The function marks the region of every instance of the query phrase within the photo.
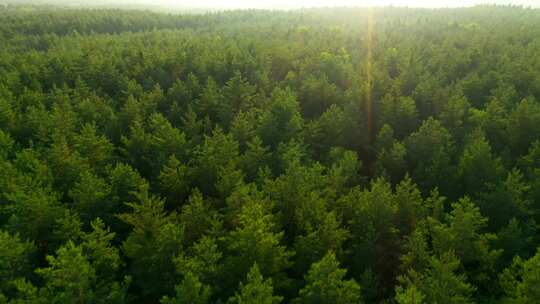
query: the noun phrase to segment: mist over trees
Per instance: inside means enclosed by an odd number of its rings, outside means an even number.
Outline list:
[[[11,5],[0,7],[0,303],[269,303],[539,303],[540,292],[540,10],[517,7],[481,6],[464,9],[309,9],[294,11],[253,10],[177,15],[138,10],[82,9]]]

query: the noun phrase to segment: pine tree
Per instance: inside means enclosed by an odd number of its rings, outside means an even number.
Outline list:
[[[234,297],[229,299],[228,303],[245,304],[278,304],[282,302],[282,297],[273,295],[272,279],[264,280],[257,265],[255,263],[249,272],[245,283],[240,283],[239,290]]]
[[[211,291],[209,287],[200,282],[196,275],[190,272],[184,273],[184,279],[180,284],[175,287],[176,295],[173,299],[166,296],[161,300],[161,304],[205,304],[210,303]]]
[[[353,280],[345,280],[346,270],[339,268],[339,263],[336,258],[334,253],[329,253],[319,261],[313,264],[305,278],[307,285],[299,291],[299,297],[293,302],[307,304],[315,303],[328,304],[343,304],[362,303],[360,290],[360,286]]]
[[[474,303],[472,296],[475,289],[471,284],[467,282],[465,275],[457,273],[460,267],[460,262],[454,254],[450,252],[444,254],[439,257],[433,256],[429,258],[428,263],[424,269],[418,270],[410,269],[407,274],[399,279],[403,285],[396,288],[396,299],[399,303],[446,303],[450,304],[467,303]],[[420,300],[425,298],[424,302]]]
[[[181,226],[177,223],[175,214],[167,214],[164,210],[164,201],[154,196],[149,195],[145,190],[137,194],[139,202],[127,204],[132,208],[134,212],[120,215],[120,219],[133,227],[131,232],[123,243],[122,250],[129,259],[131,272],[133,276],[133,283],[141,289],[144,297],[157,300],[164,294],[172,292],[174,285],[175,269],[172,259],[182,251],[183,233]]]
[[[537,254],[528,260],[524,260],[519,257],[516,257],[510,267],[504,270],[500,277],[500,282],[506,295],[506,300],[510,303],[529,303],[533,304],[540,303],[540,248]]]

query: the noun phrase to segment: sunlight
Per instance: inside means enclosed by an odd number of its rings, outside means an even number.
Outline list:
[[[505,5],[509,4],[536,7],[540,5],[540,0],[490,0],[486,1],[482,0],[391,0],[299,0],[294,2],[286,0],[261,0],[257,1],[249,0],[234,0],[230,1],[210,0],[202,0],[198,1],[186,0],[160,0],[151,2],[154,4],[159,3],[160,5],[175,6],[203,7],[226,8],[290,8],[313,7],[359,6],[361,7],[370,6],[387,6],[391,5],[396,6],[419,7],[433,8],[442,7],[461,7],[472,6],[480,4],[490,4]]]

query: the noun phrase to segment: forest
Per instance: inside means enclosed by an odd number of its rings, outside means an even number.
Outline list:
[[[540,302],[540,10],[514,6],[480,6],[454,9],[364,8],[303,9],[288,11],[252,10],[171,14],[145,10],[85,9],[24,5],[0,5],[0,304],[88,303],[233,304],[346,304],[350,303],[429,304],[524,304]]]

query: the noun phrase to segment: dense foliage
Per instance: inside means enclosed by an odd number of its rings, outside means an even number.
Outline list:
[[[540,42],[540,11],[516,7],[478,7],[466,9],[322,9],[291,11],[236,11],[198,15],[169,15],[144,11],[86,10],[0,6],[0,303],[400,303],[540,303]]]

